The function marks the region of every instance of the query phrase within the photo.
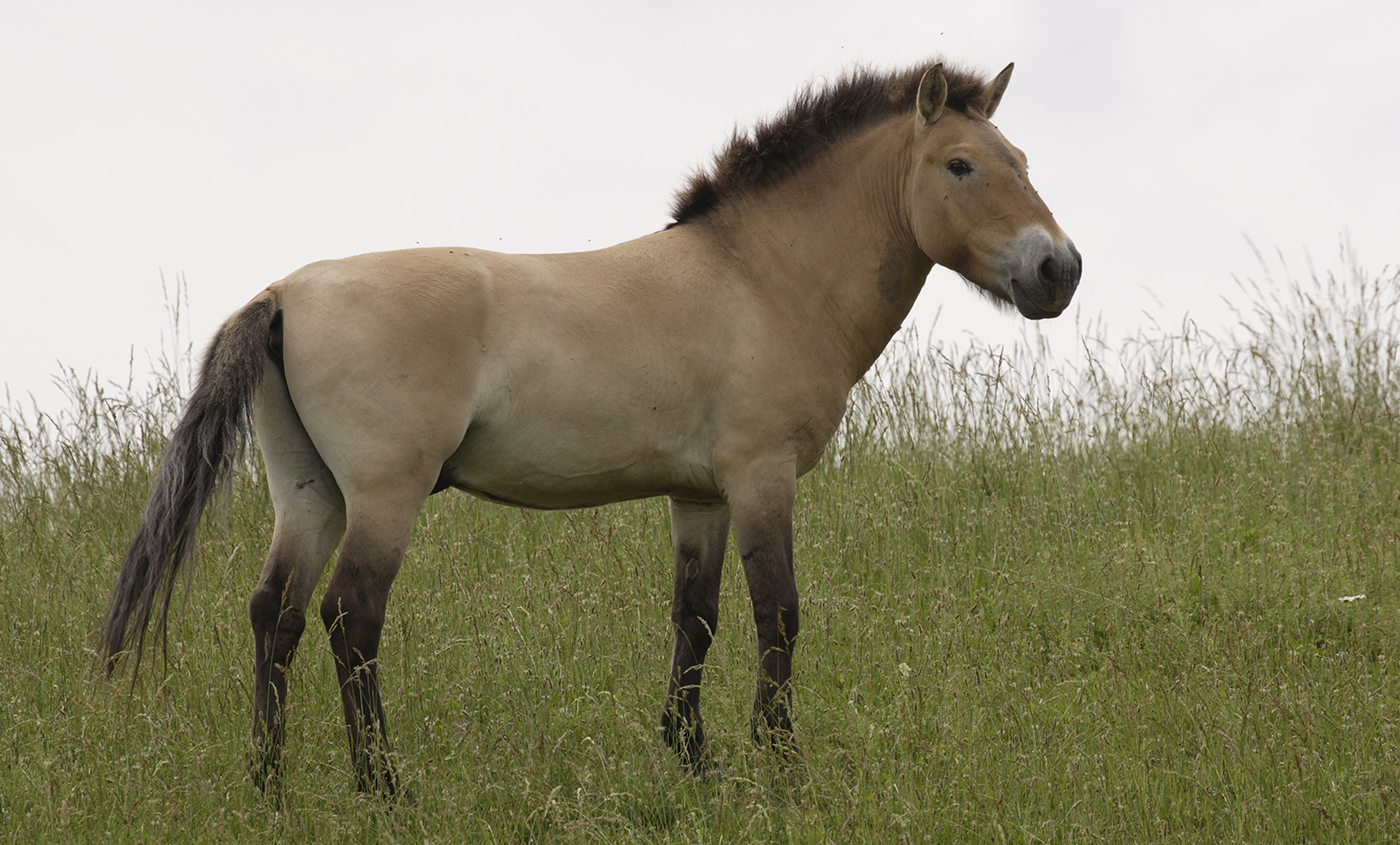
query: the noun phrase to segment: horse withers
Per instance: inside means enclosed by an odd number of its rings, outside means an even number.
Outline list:
[[[610,248],[578,254],[506,255],[471,248],[416,249],[314,263],[271,285],[227,321],[210,344],[195,389],[162,460],[144,516],[120,571],[101,636],[100,653],[109,674],[128,651],[139,662],[151,616],[163,633],[176,572],[186,564],[205,503],[253,430],[262,453],[275,514],[274,538],[249,606],[255,645],[252,777],[261,786],[279,774],[287,671],[304,629],[311,596],[338,544],[341,550],[319,606],[334,657],[358,788],[393,793],[396,786],[378,680],[378,649],[388,596],[425,498],[450,486],[502,504],[545,509],[590,507],[640,497],[668,496],[672,521],[674,650],[662,716],[663,735],[688,768],[700,770],[710,759],[699,709],[702,668],[717,625],[722,562],[731,529],[747,582],[759,641],[754,733],[789,747],[792,656],[800,619],[792,556],[792,516],[797,478],[813,467],[842,419],[849,393],[902,324],[934,263],[944,265],[1029,319],[1055,317],[1068,306],[1080,278],[1081,258],[1027,180],[1026,159],[990,122],[1010,78],[1011,65],[991,81],[937,64],[886,74],[857,70],[827,88],[803,90],[783,115],[739,135],[678,196],[667,229]]]

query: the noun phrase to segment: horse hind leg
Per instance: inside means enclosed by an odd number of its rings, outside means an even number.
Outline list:
[[[279,781],[285,729],[283,712],[287,701],[287,672],[305,627],[305,616],[310,597],[345,528],[344,502],[335,479],[318,454],[290,403],[280,373],[270,367],[254,415],[276,517],[273,540],[262,573],[249,601],[249,615],[255,641],[254,678],[253,749],[248,771],[255,785],[265,790]]]
[[[358,503],[350,496],[345,541],[321,604],[321,619],[328,633],[336,667],[351,756],[358,790],[392,796],[398,792],[397,776],[392,759],[380,689],[378,653],[390,589],[401,564],[413,523],[433,481],[428,477],[417,494]]]
[[[711,762],[699,709],[703,665],[718,622],[718,604],[722,567],[729,526],[729,510],[724,504],[697,504],[671,499],[671,514],[675,575],[672,612],[674,639],[673,659],[662,718],[663,738],[679,757],[683,766],[698,774],[708,768]]]
[[[255,640],[253,737],[254,749],[248,770],[256,786],[265,790],[279,779],[285,732],[284,714],[287,698],[287,673],[305,627],[306,610],[311,593],[339,539],[343,518],[327,514],[318,529],[297,524],[297,519],[279,520],[266,564],[249,601],[249,613]]]

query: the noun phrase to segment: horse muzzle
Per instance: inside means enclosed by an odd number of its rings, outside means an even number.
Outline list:
[[[1002,266],[1002,277],[1006,282],[1006,291],[1010,300],[1026,319],[1043,319],[1056,317],[1068,307],[1081,277],[1083,259],[1070,240],[1062,235],[1057,239],[1039,226],[1026,230],[1020,235]]]

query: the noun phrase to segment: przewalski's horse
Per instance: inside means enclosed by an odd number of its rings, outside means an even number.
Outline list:
[[[190,555],[201,510],[253,428],[263,455],[276,519],[271,549],[249,604],[255,644],[252,776],[260,786],[279,772],[287,668],[303,633],[309,600],[337,544],[344,543],[319,607],[337,669],[352,758],[361,790],[396,790],[378,681],[378,649],[388,598],[416,517],[428,496],[451,486],[503,504],[546,509],[590,507],[640,497],[669,496],[674,554],[674,656],[661,719],[664,737],[688,767],[703,768],[709,758],[699,708],[701,672],[716,625],[722,560],[731,527],[749,589],[759,644],[754,733],[785,745],[790,735],[790,665],[800,622],[792,556],[792,516],[797,478],[813,467],[842,418],[849,393],[902,324],[934,263],[943,264],[1030,319],[1054,317],[1067,308],[1080,277],[1080,257],[1028,181],[1025,158],[990,122],[1010,78],[1011,65],[992,81],[935,64],[890,74],[855,71],[828,88],[802,92],[783,115],[731,140],[709,172],[694,177],[675,203],[675,222],[662,231],[594,253],[509,256],[475,249],[414,249],[311,264],[267,288],[221,327],[208,349],[195,391],[165,453],[145,515],[118,577],[99,647],[108,671],[131,649],[139,660],[152,612],[163,634],[176,572]]]

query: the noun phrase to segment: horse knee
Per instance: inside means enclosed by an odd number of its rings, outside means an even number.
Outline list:
[[[761,639],[765,639],[765,632],[772,636],[772,644],[784,649],[790,648],[796,641],[800,626],[800,615],[797,600],[791,600],[774,607],[754,607],[754,620]]]
[[[693,670],[697,664],[703,663],[713,640],[714,626],[700,617],[691,617],[673,624],[676,637],[673,665],[673,672],[685,673]]]
[[[263,583],[253,591],[249,603],[249,617],[260,653],[271,652],[275,643],[281,646],[278,651],[289,651],[296,646],[305,628],[305,613],[301,608],[285,606],[283,591],[268,583]]]
[[[343,652],[347,663],[356,664],[371,660],[376,656],[384,615],[355,602],[345,595],[333,590],[328,590],[320,606],[321,620],[338,655]]]
[[[329,592],[324,596],[320,606],[320,615],[323,625],[328,632],[333,632],[344,617],[344,609],[340,600],[333,598]]]
[[[717,602],[705,602],[698,605],[692,603],[672,605],[671,621],[675,627],[697,635],[702,633],[706,639],[710,639],[717,630],[719,616]]]
[[[320,607],[321,620],[326,631],[334,637],[338,635],[347,637],[352,623],[356,621],[356,614],[354,608],[349,605],[344,596],[329,590],[323,598]]]

